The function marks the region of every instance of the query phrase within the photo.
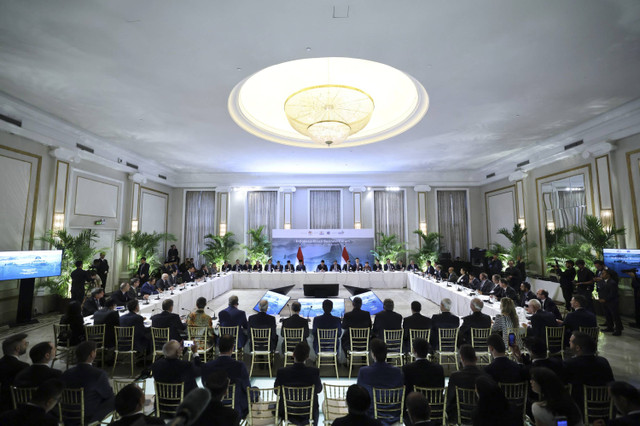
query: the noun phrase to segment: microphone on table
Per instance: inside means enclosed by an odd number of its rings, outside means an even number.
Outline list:
[[[208,307],[205,308],[209,310],[213,313],[213,314],[211,318],[212,320],[216,320],[217,318],[215,310],[212,309]]]
[[[187,394],[178,408],[174,419],[168,424],[172,426],[188,426],[194,423],[202,414],[208,405],[211,399],[211,395],[208,389],[204,388],[196,388]]]

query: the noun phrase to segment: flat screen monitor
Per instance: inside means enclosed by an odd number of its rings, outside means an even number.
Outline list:
[[[328,298],[338,296],[339,292],[339,284],[335,284],[303,284],[303,288],[304,296],[311,297],[323,298]]]
[[[605,265],[616,272],[619,277],[626,278],[631,276],[627,273],[623,272],[625,270],[637,269],[640,273],[640,249],[603,249],[603,260]]]
[[[61,275],[62,258],[63,250],[35,250],[33,251],[12,251],[0,252],[0,281],[9,280],[57,276]]]
[[[333,308],[331,312],[332,315],[341,318],[344,316],[345,306],[344,299],[340,298],[316,299],[317,298],[302,298],[297,300],[301,305],[301,317],[312,318],[324,314],[322,307],[324,300],[331,300],[333,303]]]
[[[367,292],[356,295],[350,297],[351,301],[356,297],[362,298],[362,310],[367,311],[372,315],[375,315],[383,310],[383,303],[373,291],[367,291]]]
[[[279,315],[281,311],[291,298],[285,295],[280,294],[269,290],[263,296],[257,303],[253,309],[257,312],[260,312],[259,307],[260,301],[264,300],[268,300],[268,307],[267,314],[272,315]]]

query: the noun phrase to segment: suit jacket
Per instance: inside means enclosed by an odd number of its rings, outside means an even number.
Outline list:
[[[531,368],[540,367],[544,367],[548,368],[557,374],[563,383],[566,383],[566,379],[562,360],[558,357],[551,357],[549,358],[532,360],[530,363],[525,364],[525,368],[526,370],[525,374],[529,377],[530,376],[529,372]]]
[[[93,315],[97,310],[101,309],[104,305],[103,298],[97,299],[92,297],[88,297],[85,301],[82,306],[82,316],[88,316]]]
[[[144,318],[139,314],[132,312],[128,312],[120,317],[120,326],[127,327],[134,326],[134,349],[139,352],[144,352],[148,348],[151,341],[149,331],[144,325]]]
[[[248,412],[248,406],[247,387],[251,386],[249,375],[246,365],[242,362],[236,360],[229,356],[222,355],[217,358],[208,362],[201,366],[201,370],[202,382],[205,383],[210,374],[217,370],[225,370],[229,378],[230,382],[236,384],[235,393],[235,402],[237,410],[244,418]]]
[[[58,426],[59,422],[58,418],[48,413],[46,413],[44,409],[38,406],[27,404],[20,404],[17,409],[9,411],[0,416],[0,424],[4,426]]]
[[[388,272],[395,271],[395,265],[394,265],[390,263],[385,263],[384,266],[384,271],[390,271]]]
[[[544,311],[541,309],[531,316],[531,326],[528,330],[527,334],[532,337],[539,337],[545,340],[546,336],[545,327],[556,327],[557,325],[556,318],[552,313]]]
[[[475,277],[474,278],[474,279],[469,282],[468,287],[474,290],[480,290],[481,288],[481,283],[479,279]]]
[[[410,350],[410,329],[430,330],[432,326],[432,320],[429,318],[419,313],[413,313],[412,315],[407,317],[403,319],[404,339],[404,351],[407,352]]]
[[[139,265],[137,272],[138,277],[139,277],[141,282],[143,282],[149,279],[149,275],[150,267],[148,263],[144,263]]]
[[[467,287],[469,286],[469,276],[466,274],[459,276],[456,282],[458,284]]]
[[[107,259],[101,259],[99,258],[94,260],[99,260],[99,264],[97,267],[97,273],[100,275],[105,275],[109,272],[109,267]]]
[[[419,359],[412,363],[404,365],[402,369],[404,376],[404,383],[406,387],[406,394],[413,391],[415,386],[431,388],[443,388],[445,383],[444,376],[444,370],[442,366],[424,359]]]
[[[328,268],[326,264],[318,264],[316,268],[316,272],[327,272],[328,270]]]
[[[500,300],[505,297],[508,297],[512,299],[516,305],[519,303],[519,298],[518,294],[514,288],[510,286],[505,287],[507,288],[503,288],[500,286],[495,286],[497,287],[493,290],[496,291],[496,297]],[[499,288],[500,292],[498,293],[497,291]]]
[[[197,420],[190,425],[199,426],[236,426],[240,424],[241,417],[237,411],[227,406],[223,405],[221,401],[217,401],[212,399]]]
[[[359,264],[353,263],[355,264],[350,265],[350,269],[352,272],[363,271],[363,264],[357,263]]]
[[[278,272],[283,272],[284,270],[284,266],[281,264],[276,263],[275,267],[275,271]]]
[[[439,346],[439,328],[458,328],[460,323],[460,318],[448,312],[444,312],[440,314],[436,314],[432,316],[432,326],[430,338],[430,342],[434,349],[438,350]]]
[[[565,329],[569,336],[574,331],[578,331],[580,327],[597,327],[597,320],[595,314],[584,308],[581,308],[573,312],[568,313],[563,323]]]
[[[372,271],[379,272],[383,271],[383,265],[378,263],[379,264],[374,263],[372,266]]]
[[[305,271],[305,272],[307,271],[306,266],[307,265],[301,264],[297,264],[295,270],[298,271]]]
[[[142,299],[143,297],[141,290],[141,287],[138,285],[137,287],[131,286],[127,294],[127,296],[130,300],[137,299]]]
[[[610,278],[602,283],[598,291],[599,298],[604,299],[606,303],[618,303],[619,297],[619,292],[618,283],[614,280]]]
[[[529,300],[536,299],[536,294],[529,290],[529,291],[524,293],[520,293],[520,302],[519,306],[523,307],[527,304]]]
[[[447,281],[449,282],[456,283],[458,279],[458,277],[456,273],[455,272],[451,272],[453,273],[449,274]]]
[[[341,270],[340,265],[336,264],[332,264],[330,268],[330,271],[333,272],[341,272]]]
[[[275,317],[264,312],[259,312],[249,317],[248,322],[249,338],[251,338],[251,328],[262,329],[271,329],[270,341],[271,339],[271,350],[275,352],[277,343],[278,337],[276,330],[276,324]]]
[[[10,386],[13,382],[16,376],[20,371],[29,367],[29,364],[26,363],[13,356],[5,355],[0,360],[0,412],[13,409],[10,391]]]
[[[411,263],[406,266],[406,271],[411,272],[420,271],[420,268],[415,264],[411,264]]]
[[[293,264],[289,263],[288,263],[284,265],[284,271],[287,272],[291,272],[295,271],[295,266]]]
[[[322,391],[323,387],[322,383],[320,379],[319,369],[315,367],[308,367],[303,363],[295,363],[291,366],[278,369],[274,385],[274,387],[283,386],[309,386],[314,385],[314,391],[317,395]],[[318,408],[318,397],[314,398],[313,412],[314,424],[318,424],[319,411]],[[283,419],[284,417],[284,405],[283,400],[281,397],[279,411]]]
[[[54,369],[44,364],[34,364],[22,370],[14,377],[13,385],[17,387],[31,387],[36,388],[49,379],[59,379],[62,373],[60,370]]]
[[[372,325],[370,312],[359,309],[353,309],[352,311],[345,313],[342,322],[343,335],[341,339],[342,347],[345,352],[350,349],[350,335],[349,328],[367,328],[371,329]]]
[[[357,384],[363,386],[369,392],[372,402],[369,408],[368,412],[371,417],[373,414],[373,388],[398,388],[404,386],[404,379],[402,370],[385,362],[375,362],[371,365],[361,367],[358,374]],[[394,423],[391,420],[389,424]]]
[[[615,419],[611,419],[608,426],[635,426],[640,424],[640,412],[634,412],[636,413],[626,415]]]
[[[497,259],[495,260],[491,260],[488,265],[490,275],[498,274],[499,276],[502,272],[503,266],[501,259]]]
[[[373,331],[374,337],[384,339],[384,330],[393,330],[402,329],[402,322],[403,318],[399,313],[392,311],[383,310],[376,315],[373,325]]]
[[[156,281],[156,285],[155,285],[157,289],[164,291],[164,290],[168,290],[171,286],[171,285],[167,279],[167,281],[160,279]]]
[[[196,381],[196,377],[200,376],[200,370],[201,362],[200,357],[194,354],[191,362],[173,358],[163,358],[157,359],[151,367],[152,374],[157,382],[166,383],[177,383],[184,382],[184,395],[187,395],[189,392],[197,387]]]
[[[297,314],[295,314],[287,318],[282,321],[281,331],[281,335],[284,339],[284,334],[283,330],[286,328],[293,328],[291,329],[299,328],[303,328],[304,338],[305,342],[310,333],[309,328],[309,321],[305,318],[304,318]]]
[[[115,300],[117,305],[120,306],[126,306],[127,303],[131,300],[128,292],[124,293],[120,290],[118,290],[111,294],[111,299]]]
[[[146,282],[142,285],[141,290],[141,294],[146,295],[154,295],[159,293],[158,290],[154,284],[153,286],[150,282]]]
[[[182,273],[181,278],[182,276],[182,281],[183,283],[187,283],[195,281],[195,273],[193,273],[193,274],[188,271],[186,271]]]
[[[313,321],[313,331],[314,339],[313,346],[315,351],[318,352],[318,340],[317,329],[338,329],[337,333],[338,337],[341,335],[341,319],[330,314],[325,314],[315,317]]]
[[[483,295],[487,295],[494,289],[495,285],[492,280],[486,279],[481,284],[480,291],[481,291]]]
[[[276,265],[267,263],[264,267],[264,271],[267,272],[272,272],[276,270],[275,266]]]
[[[106,308],[102,308],[94,313],[94,324],[96,325],[105,324],[105,338],[104,343],[105,347],[110,348],[115,346],[115,333],[114,326],[120,326],[120,319],[119,315],[117,311]]]
[[[237,272],[242,271],[243,268],[241,267],[244,265],[238,264],[234,264],[231,270]]]
[[[399,262],[399,263],[395,265],[395,271],[404,271],[406,269],[406,265],[403,264]]]
[[[180,332],[186,330],[187,326],[181,320],[179,315],[167,311],[163,311],[151,317],[152,327],[159,328],[169,328],[169,336],[170,340],[174,340],[181,341],[183,340]]]
[[[462,318],[462,325],[459,332],[460,344],[471,344],[471,328],[491,328],[491,317],[487,315],[480,312],[474,312],[470,315],[466,316]]]
[[[427,275],[433,275],[435,272],[435,268],[431,265],[426,268],[425,273]]]
[[[334,426],[355,426],[353,425],[362,426],[382,426],[382,423],[378,420],[374,419],[370,417],[365,414],[347,414],[346,416],[335,419],[331,424]]]
[[[85,363],[81,363],[63,372],[61,378],[67,388],[84,388],[84,397],[85,419],[91,421],[104,418],[113,408],[114,396],[113,391],[109,383],[107,374],[104,370],[97,368]]]
[[[553,314],[555,318],[561,320],[562,316],[559,310],[554,301],[550,298],[546,298],[543,304],[543,301],[540,301],[541,305],[542,305],[542,309]]]
[[[263,268],[261,264],[255,264],[254,266],[253,264],[252,270],[258,272],[264,271],[263,270]]]
[[[220,267],[220,271],[223,272],[228,272],[232,270],[232,265],[230,264],[224,264]]]
[[[503,356],[494,359],[489,365],[485,367],[484,371],[494,379],[498,383],[513,383],[522,382],[527,380],[526,372],[521,365],[511,360],[507,356]]]
[[[609,363],[605,358],[593,355],[582,355],[571,358],[564,361],[564,371],[566,375],[566,382],[572,385],[572,397],[582,411],[584,406],[583,389],[583,385],[596,386],[604,386],[615,379]]]
[[[219,322],[220,326],[226,327],[239,326],[238,344],[239,348],[243,348],[247,340],[246,333],[248,326],[247,318],[244,311],[240,310],[233,306],[228,307],[219,313]]]
[[[448,384],[447,391],[446,411],[449,421],[453,422],[457,422],[456,389],[458,388],[475,389],[475,382],[478,377],[486,374],[476,366],[466,366],[459,370],[451,373]]]
[[[146,416],[141,413],[137,414],[123,417],[116,421],[110,424],[110,426],[131,426],[135,424],[140,421],[142,425],[164,425],[165,421],[160,418],[153,416]]]

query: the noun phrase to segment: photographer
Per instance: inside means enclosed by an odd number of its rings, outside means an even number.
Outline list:
[[[557,260],[556,259],[555,267],[553,271],[559,277],[559,281],[565,301],[565,306],[568,312],[570,309],[570,303],[573,293],[573,282],[576,276],[576,272],[574,266],[574,262],[571,260],[565,260],[565,269],[563,272],[562,270]]]

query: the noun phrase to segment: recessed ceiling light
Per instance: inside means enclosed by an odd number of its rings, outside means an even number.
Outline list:
[[[311,47],[306,47],[306,51],[309,52],[312,50]]]

